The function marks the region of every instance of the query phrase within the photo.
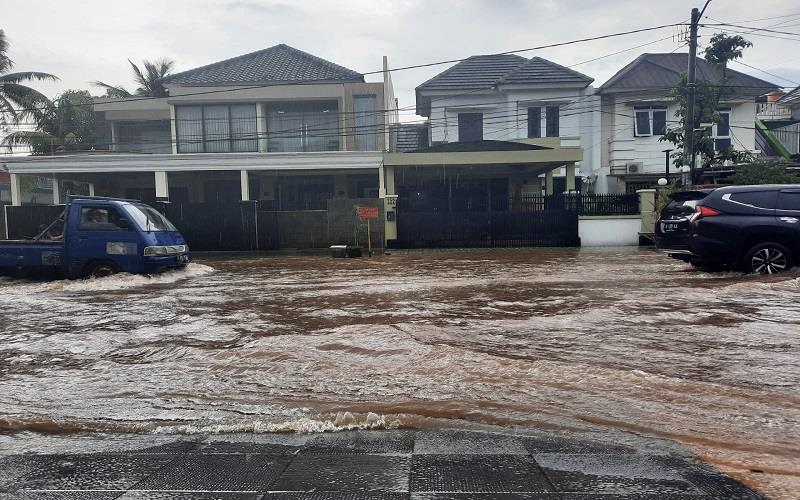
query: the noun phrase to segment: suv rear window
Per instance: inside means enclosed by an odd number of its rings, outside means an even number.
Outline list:
[[[680,191],[670,195],[671,200],[664,209],[664,214],[689,214],[694,212],[696,205],[708,195],[708,193],[703,191]]]
[[[777,193],[774,191],[755,191],[751,192],[742,192],[732,193],[730,196],[730,200],[738,203],[764,209],[774,209],[776,204],[776,197]]]

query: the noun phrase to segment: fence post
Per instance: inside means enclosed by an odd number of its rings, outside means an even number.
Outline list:
[[[655,189],[644,189],[636,191],[639,197],[639,207],[641,222],[640,233],[645,234],[650,234],[654,232],[655,223],[657,216],[655,212]]]

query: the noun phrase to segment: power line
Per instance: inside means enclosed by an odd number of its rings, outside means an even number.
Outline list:
[[[488,55],[507,55],[533,51],[610,38],[623,36],[678,26],[683,23],[668,24],[589,37],[525,48],[512,50]],[[220,89],[190,93],[169,97],[188,97],[226,92],[233,92],[277,86],[310,85],[316,85],[320,82],[278,82],[238,87],[231,89]],[[462,62],[470,58],[453,59],[394,68],[361,73],[363,76],[415,69]],[[144,100],[163,99],[155,97],[142,96],[138,97],[121,99],[117,102],[133,102]],[[28,112],[47,109],[42,107],[30,107],[16,111],[23,112]],[[94,105],[87,103],[78,103],[69,105],[78,106]]]

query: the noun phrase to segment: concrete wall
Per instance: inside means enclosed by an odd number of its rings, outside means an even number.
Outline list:
[[[639,242],[639,233],[641,226],[641,218],[637,215],[631,216],[580,216],[579,221],[579,236],[581,240],[581,246],[586,247],[619,246],[637,246]]]

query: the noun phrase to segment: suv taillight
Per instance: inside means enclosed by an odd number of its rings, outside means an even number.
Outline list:
[[[712,208],[705,206],[697,205],[695,211],[690,218],[690,222],[695,222],[703,218],[715,216],[720,215],[720,212]]]

